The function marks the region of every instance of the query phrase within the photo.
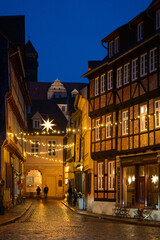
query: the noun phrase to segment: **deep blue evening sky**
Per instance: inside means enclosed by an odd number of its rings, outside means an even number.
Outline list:
[[[148,7],[152,0],[89,0],[13,0],[9,0],[5,1],[1,1],[0,12],[0,16],[9,15],[25,15],[26,33],[26,41],[28,40],[28,36],[31,36],[31,41],[39,55],[38,62],[39,62],[38,77],[38,81],[42,81],[53,82],[57,77],[63,82],[84,82],[86,79],[81,79],[81,75],[87,71],[87,66],[88,60],[102,60],[106,54],[106,50],[101,45],[101,40],[118,27],[126,23]]]

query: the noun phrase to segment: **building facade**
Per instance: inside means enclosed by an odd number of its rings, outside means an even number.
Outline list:
[[[82,76],[89,78],[90,84],[89,98],[90,104],[90,116],[92,120],[91,139],[91,155],[94,160],[94,197],[93,212],[112,214],[115,202],[131,208],[144,207],[151,207],[155,209],[156,219],[158,219],[160,207],[159,173],[160,127],[159,123],[160,109],[160,100],[159,61],[160,57],[159,44],[160,18],[160,0],[153,1],[148,8],[126,24],[118,28],[102,40],[102,44],[108,51],[106,58],[101,61],[88,62],[88,72]]]

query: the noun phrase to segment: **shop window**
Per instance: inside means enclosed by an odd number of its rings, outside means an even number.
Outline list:
[[[98,163],[98,190],[103,190],[104,188],[104,180],[103,167],[103,163]]]
[[[114,190],[115,188],[115,164],[112,160],[112,162],[108,162],[108,190]]]
[[[135,167],[133,166],[129,167],[124,167],[123,170],[123,201],[124,205],[130,207],[135,205]]]
[[[147,189],[147,206],[155,208],[158,208],[158,185],[159,181],[158,176],[159,175],[158,172],[159,172],[158,169],[158,164],[154,164],[152,165],[148,165],[147,168],[147,175],[148,177],[147,186],[148,184]]]

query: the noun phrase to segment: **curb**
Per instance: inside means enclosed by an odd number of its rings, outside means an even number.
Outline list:
[[[122,218],[106,216],[98,214],[90,214],[89,212],[87,213],[81,212],[71,207],[66,203],[62,201],[60,202],[63,204],[71,210],[80,215],[84,215],[90,217],[92,217],[100,219],[109,220],[115,222],[117,222],[125,224],[138,225],[145,226],[156,227],[160,227],[160,222],[146,222],[138,220],[136,221],[137,220],[127,219],[122,219]]]
[[[20,215],[13,218],[5,222],[1,223],[0,222],[0,226],[8,225],[9,224],[13,223],[19,219],[29,210],[32,205],[32,201],[29,205]]]

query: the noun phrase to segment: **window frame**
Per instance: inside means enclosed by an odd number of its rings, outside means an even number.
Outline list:
[[[124,74],[123,81],[124,85],[128,84],[130,79],[129,80],[130,76],[130,64],[128,61],[128,63],[124,65]],[[126,69],[126,67],[127,67],[127,68]],[[126,72],[126,70],[127,70],[127,71]],[[125,75],[125,73],[126,73],[126,74]]]
[[[140,58],[140,77],[143,77],[147,75],[147,53],[145,53],[141,55]],[[143,63],[143,67],[142,65]]]
[[[102,74],[100,78],[101,80],[100,79],[101,87],[101,94],[105,92],[106,88],[105,79],[105,74]]]
[[[47,140],[47,155],[50,157],[55,157],[56,155],[56,150],[55,152],[56,146],[57,141],[55,140]],[[51,154],[54,149],[54,156],[52,153],[50,156],[49,152],[49,149],[51,149]],[[49,148],[49,142],[51,142],[51,145]],[[52,146],[53,142],[55,142],[54,145],[53,147],[53,144]]]
[[[98,190],[104,190],[104,185],[103,187],[104,183],[104,179],[103,168],[104,163],[102,162],[98,162],[98,167],[97,165],[98,169]]]
[[[156,11],[156,30],[160,29],[160,9]]]
[[[115,190],[114,183],[115,174],[113,172],[113,168],[115,168],[114,163],[115,165],[114,161],[108,161],[108,188],[109,192],[111,189],[112,191]]]
[[[109,70],[107,73],[107,90],[111,90],[113,87],[113,70]]]
[[[142,40],[143,38],[143,21],[141,22],[137,25],[137,40],[138,42]]]
[[[33,122],[33,129],[41,129],[41,120],[39,119],[34,119]]]
[[[120,88],[122,85],[122,66],[118,68],[117,69],[117,80],[116,78],[117,82],[116,80],[117,84],[116,82],[117,88]]]
[[[160,99],[158,100],[156,100],[155,103],[155,128],[160,128]],[[159,124],[157,124],[157,114],[156,114],[158,111],[158,118]],[[156,104],[157,102],[159,106],[157,107],[156,108]],[[157,110],[156,111],[156,109],[157,109]]]
[[[40,141],[36,139],[32,140],[31,139],[30,146],[30,151],[32,156],[36,156],[40,155]],[[39,151],[35,151],[36,149]],[[34,151],[31,150],[33,149]],[[38,144],[35,144],[36,143]]]
[[[157,47],[154,48],[149,51],[149,72],[151,73],[157,70]],[[153,69],[151,69],[152,64],[151,63],[152,58],[151,55],[152,51],[153,53]]]
[[[128,114],[128,110],[126,110],[122,112],[122,136],[128,135],[128,131],[129,121],[128,122],[129,119]],[[127,117],[126,115],[127,112]]]
[[[98,96],[99,94],[99,77],[96,77],[95,80],[95,96]]]
[[[148,118],[147,114],[148,110],[147,108],[147,104],[143,104],[145,105],[141,105],[140,108],[140,132],[144,132],[147,131],[148,127]],[[144,113],[141,112],[141,110],[144,106]],[[147,122],[147,127],[145,127],[146,125]]]
[[[106,118],[106,136],[107,140],[109,138],[111,138],[111,126],[112,122],[111,119],[111,115],[107,115]],[[107,119],[110,119],[110,121],[107,121]],[[107,134],[108,132],[109,134],[110,135]],[[108,123],[108,124],[107,125],[107,123]]]
[[[100,118],[99,118],[95,120],[95,139],[96,141],[100,140]]]
[[[138,79],[138,58],[136,58],[132,60],[132,81],[134,81]],[[135,62],[135,66],[134,64]],[[134,76],[136,77],[133,77]]]

